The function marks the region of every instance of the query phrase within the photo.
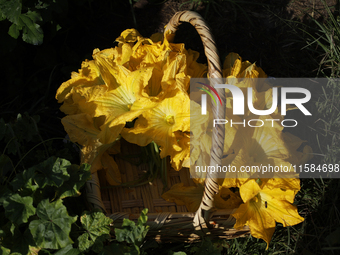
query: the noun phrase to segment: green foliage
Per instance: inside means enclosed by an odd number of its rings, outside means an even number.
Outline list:
[[[33,198],[28,196],[26,197],[22,197],[18,194],[17,193],[10,196],[4,200],[3,205],[5,209],[5,215],[10,219],[12,223],[19,225],[27,222],[29,217],[35,214],[35,209],[33,206]]]
[[[89,173],[90,166],[84,164],[79,167],[75,165],[71,165],[68,169],[69,179],[64,182],[56,191],[57,198],[58,197],[62,199],[68,197],[73,197],[80,196],[80,190],[81,188],[86,182],[89,178],[90,174]]]
[[[322,57],[319,63],[319,68],[318,72],[325,76],[334,78],[339,77],[340,73],[339,60],[340,62],[340,16],[335,16],[330,8],[325,1],[326,0],[321,0],[322,3],[326,12],[329,17],[325,22],[321,22],[313,18],[312,17],[313,22],[317,25],[318,29],[315,33],[308,33],[307,42],[308,43],[306,47],[308,47],[312,50],[315,50],[310,46],[317,45]]]
[[[137,224],[135,222],[128,219],[124,219],[121,228],[115,228],[115,232],[116,240],[120,243],[114,242],[109,246],[104,249],[101,255],[120,254],[141,254],[141,247],[144,240],[149,229],[149,226],[145,225],[148,219],[147,215],[148,209],[143,209],[139,218]]]
[[[2,252],[6,252],[8,248],[12,253],[27,254],[34,249],[62,249],[73,243],[73,241],[70,236],[72,223],[73,225],[79,216],[70,216],[66,207],[63,203],[63,198],[80,195],[80,188],[90,176],[89,165],[76,166],[64,159],[52,157],[43,162],[24,171],[16,175],[10,183],[10,185],[2,185],[0,195],[0,212],[3,211],[1,219],[0,242],[2,246]],[[87,229],[88,232],[92,234],[92,229]],[[95,231],[93,235],[99,235]],[[78,174],[78,178],[74,176]]]
[[[56,28],[60,28],[60,24],[53,24],[53,14],[60,14],[68,10],[67,0],[38,0],[34,1],[6,0],[0,0],[0,10],[1,20],[6,19],[13,24],[9,27],[8,34],[14,38],[17,39],[22,31],[22,40],[30,44],[37,45],[42,44],[44,35],[42,30],[41,25],[47,22],[51,22]]]
[[[120,229],[115,229],[115,232],[117,241],[122,242],[126,242],[130,244],[134,244],[136,245],[141,244],[141,243],[145,237],[148,230],[148,226],[144,226],[147,220],[147,216],[146,215],[148,210],[144,209],[141,214],[141,215],[138,220],[138,224],[136,226],[136,223],[128,219],[124,219],[123,221],[122,228]]]
[[[72,164],[68,160],[52,157],[17,174],[8,185],[0,185],[0,254],[46,254],[67,254],[71,255],[82,254],[97,254],[105,250],[103,245],[111,239],[110,228],[112,220],[99,211],[84,211],[80,217],[72,214],[71,207],[67,207],[66,199],[79,196],[81,188],[90,177],[90,166],[86,164],[79,166]],[[147,220],[147,209],[144,209],[136,224],[132,221],[125,219],[121,229],[116,229],[116,239],[108,250],[118,247],[120,251],[135,254],[140,254],[140,248],[148,231]]]
[[[4,119],[0,118],[0,147],[5,148],[1,151],[0,160],[0,183],[5,183],[10,181],[13,173],[16,173],[18,169],[26,169],[31,166],[36,165],[36,162],[41,162],[51,155],[55,155],[63,158],[72,159],[73,155],[70,155],[70,149],[76,152],[70,143],[69,145],[69,149],[63,144],[62,148],[56,148],[54,140],[64,140],[64,138],[55,138],[44,140],[41,135],[38,126],[40,123],[40,119],[39,115],[31,116],[26,112],[23,114],[17,114],[16,118],[7,122],[4,121]],[[39,177],[44,178],[45,171],[43,171]],[[47,171],[54,171],[52,168]],[[65,177],[56,177],[60,179]],[[17,161],[16,165],[12,164]],[[56,185],[60,182],[57,180]]]
[[[99,253],[103,248],[103,243],[106,239],[110,238],[110,225],[112,222],[112,220],[104,215],[102,212],[94,212],[90,213],[88,212],[84,212],[80,219],[82,227],[87,231],[78,237],[79,246],[79,250],[82,252],[87,251],[91,247],[94,252]]]
[[[66,247],[69,244],[74,243],[69,236],[71,229],[71,224],[77,220],[77,216],[73,217],[69,216],[66,207],[62,204],[62,200],[58,200],[52,203],[51,204],[47,198],[38,204],[37,209],[37,215],[40,219],[31,221],[29,225],[29,228],[34,240],[39,247],[47,249],[58,249]]]
[[[33,167],[37,173],[35,177],[35,180],[39,187],[43,188],[48,185],[48,186],[52,186],[59,187],[64,183],[64,181],[68,180],[70,176],[68,173],[67,168],[71,166],[71,164],[69,161],[61,159],[56,159],[52,157],[47,160]]]

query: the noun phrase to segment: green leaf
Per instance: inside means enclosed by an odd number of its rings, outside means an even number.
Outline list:
[[[147,215],[148,211],[148,208],[144,208],[142,211],[140,216],[138,220],[138,224],[141,225],[145,224],[146,223],[148,219]]]
[[[113,220],[107,217],[101,212],[94,212],[88,213],[90,212],[85,211],[82,215],[80,219],[83,227],[86,231],[85,233],[81,235],[78,239],[79,245],[79,249],[83,252],[90,248],[91,246],[96,245],[96,250],[99,252],[103,242],[109,236],[110,230],[110,225]]]
[[[13,23],[18,24],[19,20],[19,17],[21,13],[22,5],[20,0],[0,0],[0,13],[1,13],[8,18],[7,19]]]
[[[67,171],[67,170],[69,166],[70,168],[71,164],[68,160],[52,157],[50,157],[50,158],[39,164],[33,167],[32,167],[35,171],[40,172],[36,175],[35,180],[41,189],[48,185],[50,186],[54,186],[59,187],[66,181],[70,178],[70,176]]]
[[[62,200],[58,200],[52,203],[49,203],[48,199],[47,199],[40,202],[37,208],[37,216],[41,219],[32,221],[29,225],[29,228],[37,245],[42,248],[49,249],[60,249],[65,247],[73,242],[69,236],[71,229],[71,225],[77,220],[77,216],[73,217],[69,216],[65,206],[62,204]]]
[[[10,249],[4,247],[0,245],[0,255],[9,255],[10,253]]]
[[[120,242],[126,242],[138,246],[141,244],[145,237],[148,231],[149,227],[144,225],[147,221],[147,217],[146,214],[148,210],[149,209],[144,209],[141,213],[141,214],[138,220],[138,225],[135,224],[135,222],[128,219],[123,219],[123,223],[121,229],[116,228],[115,231],[116,236],[116,240]],[[138,250],[138,247],[135,248]]]
[[[77,255],[81,254],[80,250],[75,248],[73,248],[71,244],[61,249],[55,253],[53,254],[56,255]]]
[[[3,205],[5,209],[5,214],[12,222],[17,224],[18,226],[22,223],[26,223],[27,222],[29,217],[35,214],[35,209],[33,206],[33,198],[31,197],[22,197],[18,194],[15,194],[8,197],[8,198],[4,200]]]
[[[25,170],[21,173],[17,174],[11,183],[12,186],[14,191],[18,191],[21,190],[20,193],[23,196],[28,196],[33,194],[38,187],[38,185],[33,183],[33,181],[35,174],[34,168],[30,168],[27,170]]]
[[[91,176],[90,167],[91,166],[87,164],[83,164],[82,166],[73,165],[69,167],[68,172],[70,175],[70,179],[64,182],[64,183],[57,191],[57,196],[58,196],[62,199],[66,197],[75,197],[81,195],[80,190],[81,188]]]
[[[23,35],[22,37],[25,42],[35,45],[39,45],[42,44],[43,40],[43,32],[40,26],[36,22],[36,21],[41,20],[41,15],[36,12],[28,12],[25,14],[21,14],[20,16],[21,24],[24,24],[23,29]]]

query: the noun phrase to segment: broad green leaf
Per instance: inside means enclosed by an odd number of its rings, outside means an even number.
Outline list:
[[[42,248],[49,249],[60,249],[65,247],[73,242],[69,236],[71,229],[71,225],[77,220],[77,216],[73,217],[69,216],[65,206],[62,204],[62,200],[58,200],[52,203],[50,203],[47,199],[40,202],[37,208],[37,216],[41,219],[32,221],[29,225],[29,228],[37,245]]]
[[[90,165],[86,164],[81,165],[83,166],[72,165],[69,169],[70,179],[64,182],[64,183],[57,191],[57,196],[61,198],[62,199],[66,197],[75,197],[81,195],[80,190],[81,188],[91,176],[90,167]]]
[[[20,30],[21,30],[17,25],[13,23],[10,27],[8,31],[8,34],[15,39],[17,39],[18,38],[20,34]]]
[[[77,255],[81,254],[80,250],[75,248],[70,244],[69,245],[61,249],[55,253],[53,254],[56,255]]]
[[[79,244],[79,248],[82,252],[88,249],[94,244],[98,247],[102,246],[102,242],[109,236],[110,230],[110,224],[113,220],[107,217],[101,212],[94,212],[90,213],[86,211],[82,215],[80,219],[83,227],[86,231],[85,233],[81,235],[78,239]]]
[[[124,241],[128,243],[134,244],[136,245],[136,249],[139,250],[138,246],[141,244],[145,237],[148,231],[149,227],[144,225],[146,223],[147,219],[146,212],[147,214],[148,209],[144,209],[141,213],[141,215],[138,220],[138,225],[137,225],[132,221],[128,219],[123,219],[122,229],[115,228],[116,239],[117,241],[122,242]]]
[[[69,166],[70,168],[71,164],[68,160],[52,157],[50,157],[50,158],[39,164],[33,167],[35,171],[40,172],[36,175],[35,180],[40,188],[44,188],[46,185],[59,187],[66,181],[70,178],[70,176],[67,171],[67,170]]]
[[[19,17],[21,13],[22,5],[21,0],[0,0],[0,13],[1,13],[6,16],[7,19],[13,23],[17,24],[18,22]]]
[[[22,197],[18,194],[13,194],[6,199],[4,200],[3,205],[5,209],[5,214],[12,222],[17,224],[18,226],[22,223],[26,223],[27,222],[29,217],[35,214],[35,209],[33,206],[33,198],[31,197],[25,196],[27,197]]]
[[[9,255],[10,253],[10,249],[6,248],[1,245],[0,246],[0,255]]]
[[[21,173],[17,174],[11,183],[12,186],[14,191],[18,191],[20,188],[20,194],[25,196],[32,195],[34,192],[38,187],[38,185],[37,184],[33,184],[33,179],[35,175],[35,173],[34,168],[30,168],[27,170],[25,170]]]
[[[36,22],[40,20],[41,20],[41,15],[36,12],[28,12],[25,14],[21,14],[20,17],[21,22],[26,26],[23,26],[23,35],[22,37],[25,42],[35,45],[39,45],[42,44],[43,40],[43,31],[40,26]]]
[[[94,251],[96,253],[98,253],[102,251],[104,246],[103,243],[105,241],[111,236],[107,235],[104,235],[99,237],[94,241],[90,239],[88,234],[84,234],[78,237],[79,249],[82,252],[84,252],[90,249]]]

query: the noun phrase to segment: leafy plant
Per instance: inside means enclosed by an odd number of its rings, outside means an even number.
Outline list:
[[[13,253],[28,254],[33,252],[32,249],[38,250],[45,249],[49,250],[62,249],[73,243],[70,237],[71,228],[72,224],[76,222],[78,216],[70,216],[64,202],[64,198],[80,195],[80,189],[90,177],[90,166],[86,164],[81,166],[73,165],[68,160],[51,157],[45,161],[18,174],[14,178],[9,184],[0,186],[1,190],[0,205],[2,217],[0,236],[0,244],[6,252],[8,248]]]
[[[115,228],[115,234],[116,238],[114,242],[109,246],[104,249],[101,255],[120,254],[144,254],[144,252],[140,249],[142,245],[147,233],[149,229],[149,226],[145,225],[148,219],[147,215],[148,209],[143,209],[139,218],[137,224],[135,222],[128,219],[124,219],[121,228]]]
[[[82,252],[89,250],[90,246],[94,252],[99,253],[103,248],[103,243],[106,239],[110,238],[110,223],[112,223],[112,220],[104,215],[102,212],[94,212],[90,214],[89,212],[84,212],[80,218],[82,226],[85,231],[82,235],[78,237],[79,249]]]
[[[53,21],[53,14],[61,14],[66,12],[68,8],[67,0],[38,0],[32,1],[10,0],[0,0],[0,21],[6,19],[13,24],[9,27],[8,34],[14,38],[17,39],[22,32],[22,40],[30,44],[37,45],[42,44],[44,35],[41,25],[48,22],[51,22],[51,24],[56,30],[60,29],[60,25]]]

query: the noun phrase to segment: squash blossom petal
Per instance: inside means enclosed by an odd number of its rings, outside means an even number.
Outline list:
[[[86,101],[80,96],[74,95],[76,89],[80,88],[90,88],[94,86],[101,85],[105,84],[100,75],[99,70],[92,59],[92,61],[85,60],[82,64],[80,69],[79,69],[78,73],[72,71],[71,79],[63,83],[58,89],[56,94],[56,98],[58,101],[58,103],[63,103],[61,109],[64,113],[69,114],[75,114],[82,113],[82,111],[79,107],[79,103]]]
[[[169,154],[173,155],[171,157],[171,166],[177,171],[179,171],[182,167],[182,166],[186,167],[185,166],[184,162],[188,162],[189,161],[190,153],[190,136],[189,132],[176,131],[175,134],[176,140],[178,144],[178,145],[181,149],[180,151],[174,150]],[[190,168],[190,165],[186,166]]]
[[[137,119],[134,128],[129,129],[127,128],[123,129],[122,134],[123,138],[129,142],[137,144],[140,146],[145,146],[153,141],[159,145],[161,150],[160,156],[163,158],[169,155],[173,157],[174,155],[173,151],[181,151],[181,149],[177,142],[176,138],[175,131],[190,132],[190,100],[187,94],[180,92],[172,94],[172,97],[166,98],[157,106],[147,111],[143,112],[142,116]]]
[[[236,218],[236,222],[233,228],[240,229],[247,224],[250,228],[251,234],[257,238],[261,238],[267,242],[267,250],[275,227],[275,222],[279,222],[283,224],[283,227],[295,225],[301,223],[304,219],[299,215],[295,206],[291,204],[292,200],[291,198],[295,196],[294,191],[290,190],[274,189],[268,189],[264,184],[264,188],[259,188],[259,186],[254,180],[250,180],[245,188],[249,191],[243,191],[245,204],[240,205],[240,206],[232,216]],[[289,197],[289,200],[285,199]]]
[[[101,169],[107,169],[107,175],[111,176],[115,176],[116,181],[112,181],[113,178],[109,179],[110,184],[113,185],[118,184],[118,182],[121,178],[118,169],[113,166],[109,168],[105,167],[101,159],[106,150],[113,146],[118,138],[119,134],[123,128],[123,125],[115,126],[114,128],[110,128],[106,125],[101,125],[103,121],[101,118],[95,118],[93,122],[92,119],[89,115],[82,113],[83,114],[71,115],[67,116],[62,119],[62,123],[66,131],[69,135],[71,141],[75,142],[83,146],[82,149],[82,155],[81,159],[82,163],[87,163],[91,164],[91,172],[93,173]]]

